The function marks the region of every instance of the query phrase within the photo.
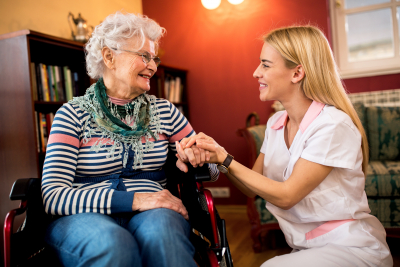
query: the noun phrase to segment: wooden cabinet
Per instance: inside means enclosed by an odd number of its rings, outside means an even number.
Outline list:
[[[1,168],[1,177],[6,176],[11,182],[17,178],[40,177],[45,153],[38,153],[37,135],[36,131],[35,112],[45,113],[56,112],[63,102],[49,101],[35,101],[32,80],[32,74],[30,70],[30,63],[58,66],[67,66],[70,70],[79,74],[79,85],[80,91],[76,94],[81,95],[90,84],[90,80],[86,73],[85,64],[85,56],[82,43],[51,36],[28,30],[23,30],[17,32],[1,35],[0,40],[0,85],[0,112],[1,124],[0,128]],[[7,191],[11,188],[7,186]]]
[[[16,32],[0,35],[0,184],[0,217],[4,220],[6,213],[11,209],[17,207],[17,203],[9,200],[8,196],[13,182],[19,178],[36,178],[41,176],[44,155],[37,152],[37,139],[35,125],[35,111],[46,113],[54,112],[61,106],[63,102],[48,102],[34,101],[31,80],[30,63],[32,62],[52,65],[67,66],[79,73],[81,77],[81,88],[87,87],[91,82],[86,74],[83,44],[76,42],[43,34],[28,30],[23,30]]]

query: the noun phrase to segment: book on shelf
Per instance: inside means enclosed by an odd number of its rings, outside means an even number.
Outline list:
[[[35,110],[35,118],[36,130],[37,142],[38,146],[37,148],[38,152],[45,152],[46,150],[48,138],[50,135],[51,128],[54,118],[54,113],[46,113],[36,112]]]
[[[58,85],[56,79],[56,71],[55,66],[51,66],[51,73],[52,81],[53,91],[54,89],[55,100],[53,101],[60,101],[59,95],[58,92],[58,87],[57,89]]]
[[[48,78],[47,74],[46,65],[45,65],[41,63],[39,64],[41,67],[41,82],[43,101],[51,101],[50,98],[50,93],[48,85]]]
[[[173,101],[175,98],[175,89],[174,91],[175,85],[175,78],[171,78],[170,81],[169,93],[169,97],[168,99],[170,102],[174,102]]]
[[[37,139],[37,150],[39,154],[41,151],[41,147],[40,136],[39,127],[38,112],[36,111],[34,112],[35,118],[35,128]]]
[[[176,77],[175,80],[175,87],[172,89],[175,91],[174,96],[173,103],[177,103],[181,102],[180,93],[181,84],[181,80],[180,77]]]
[[[79,77],[77,72],[74,72],[72,76],[73,78],[73,96],[78,96],[80,95],[79,90]]]
[[[30,67],[31,82],[33,95],[33,100],[36,101],[38,100],[37,88],[36,73],[35,64],[31,62]]]
[[[66,99],[64,100],[68,101],[72,99],[72,92],[70,72],[69,68],[66,66],[63,67],[64,75],[64,83],[65,85]]]
[[[48,65],[41,63],[37,63],[31,62],[30,66],[32,89],[33,97],[34,101],[59,101],[63,102],[67,101],[71,99],[75,96],[79,95],[79,76],[78,72],[72,71],[68,66],[64,66]]]
[[[48,85],[50,96],[50,101],[56,101],[55,99],[54,84],[52,74],[51,66],[49,65],[47,65],[46,68],[46,73],[47,77]]]
[[[169,91],[170,83],[169,78],[166,78],[164,84],[164,95],[165,99],[169,99]]]
[[[41,152],[45,152],[46,151],[47,141],[47,132],[46,119],[45,114],[39,112],[38,115],[39,127],[40,139],[41,148]]]
[[[41,82],[41,68],[40,64],[36,64],[38,65],[35,65],[36,73],[37,90],[37,100],[42,101],[43,99],[43,92]],[[35,64],[34,62],[33,64]]]
[[[175,77],[169,76],[165,81],[164,88],[165,92],[164,95],[166,99],[173,103],[178,103],[182,102],[182,98],[183,86],[182,81],[180,77]]]
[[[65,101],[66,97],[65,96],[65,91],[64,82],[63,71],[61,67],[57,66],[55,66],[56,72],[57,90],[58,88],[59,101]]]

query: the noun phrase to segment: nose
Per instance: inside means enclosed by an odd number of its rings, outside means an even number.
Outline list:
[[[151,60],[150,61],[150,62],[145,65],[147,65],[147,69],[148,69],[154,72],[154,74],[157,70],[157,66],[153,59]]]
[[[261,63],[256,69],[253,74],[253,77],[257,79],[262,77],[262,73],[261,75],[260,70]]]

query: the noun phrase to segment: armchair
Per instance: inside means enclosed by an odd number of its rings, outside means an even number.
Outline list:
[[[269,247],[274,249],[276,245],[276,240],[275,235],[271,234],[271,231],[280,229],[279,225],[276,219],[265,207],[266,201],[257,196],[253,198],[247,198],[247,212],[251,226],[251,236],[253,240],[253,250],[257,253],[261,252],[264,241],[264,237],[268,236],[268,240],[270,241]],[[249,150],[249,167],[253,166],[259,154],[265,135],[266,125],[259,125],[259,118],[258,113],[254,112],[249,114],[246,120],[246,128],[236,130],[238,135],[239,136],[244,137],[247,143]],[[254,117],[254,126],[251,126],[251,121]]]

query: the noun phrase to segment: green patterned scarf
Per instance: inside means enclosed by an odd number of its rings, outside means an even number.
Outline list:
[[[106,88],[101,77],[97,83],[88,88],[84,96],[80,97],[75,97],[68,103],[77,105],[83,110],[90,114],[84,124],[83,131],[84,132],[83,141],[84,145],[91,140],[92,135],[101,135],[101,138],[92,145],[91,151],[98,151],[107,145],[112,145],[106,149],[109,153],[108,157],[114,158],[121,154],[114,151],[122,146],[126,149],[123,158],[123,166],[126,167],[130,148],[135,152],[134,157],[134,168],[141,167],[143,162],[143,153],[148,151],[154,147],[154,143],[150,141],[151,136],[158,141],[158,136],[161,132],[159,118],[154,96],[143,94],[137,97],[132,102],[122,106],[113,104],[109,99],[106,93]],[[146,138],[144,148],[142,142],[142,137]],[[150,130],[150,125],[155,126],[155,131]],[[91,123],[91,127],[87,126]]]

